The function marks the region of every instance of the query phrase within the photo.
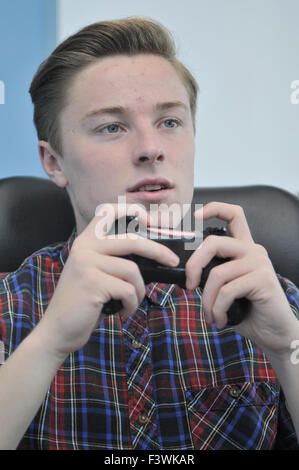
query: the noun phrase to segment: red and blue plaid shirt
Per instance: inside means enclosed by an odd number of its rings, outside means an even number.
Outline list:
[[[151,283],[146,286],[146,297],[133,315],[122,324],[118,314],[105,317],[83,348],[69,355],[57,372],[40,408],[19,445],[19,449],[155,449],[173,450],[196,449],[298,449],[295,431],[274,371],[262,352],[249,340],[238,335],[230,328],[219,331],[213,327],[208,327],[201,309],[201,289],[185,290],[170,284]],[[44,314],[51,299],[75,237],[74,231],[67,243],[60,243],[41,250],[25,260],[16,272],[4,275],[0,281],[0,335],[6,359],[34,328]],[[277,276],[295,314],[299,312],[299,292],[292,282]]]

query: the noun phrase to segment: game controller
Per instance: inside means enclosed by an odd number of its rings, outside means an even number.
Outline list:
[[[185,264],[194,251],[194,249],[185,249],[191,242],[193,247],[199,246],[202,241],[209,235],[226,236],[228,231],[223,227],[208,227],[200,234],[193,232],[182,232],[167,230],[167,237],[162,235],[166,230],[156,230],[152,228],[147,228],[142,231],[134,231],[140,235],[149,238],[168,247],[179,256],[180,261],[177,267],[171,267],[161,264],[154,260],[134,254],[128,255],[121,257],[134,261],[138,266],[145,284],[152,282],[157,282],[171,284],[175,284],[186,290],[186,285]],[[248,312],[250,307],[250,301],[246,298],[235,299],[227,312],[228,321],[226,326],[233,326],[238,324],[244,319]],[[203,290],[211,269],[230,260],[230,258],[226,258],[214,257],[203,270],[199,287]],[[123,306],[121,301],[116,299],[112,299],[103,305],[102,312],[107,315],[113,314],[121,310]],[[136,218],[128,215],[125,219],[125,232],[127,232],[126,228],[131,221]],[[113,233],[123,233],[118,228],[120,225],[116,219],[113,229]],[[154,234],[159,233],[158,238]],[[134,226],[138,229],[138,224]]]

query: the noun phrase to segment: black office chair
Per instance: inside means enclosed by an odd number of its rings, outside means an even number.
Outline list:
[[[73,212],[66,192],[47,179],[31,177],[14,177],[0,180],[0,272],[10,272],[16,269],[24,259],[35,251],[52,243],[67,240],[75,224]],[[204,204],[210,201],[219,201],[241,205],[244,210],[252,235],[256,243],[262,244],[267,250],[276,272],[289,279],[299,286],[299,199],[285,190],[270,186],[258,185],[254,186],[195,188],[193,203]],[[224,225],[220,220],[213,219],[205,222],[205,226],[215,226]]]

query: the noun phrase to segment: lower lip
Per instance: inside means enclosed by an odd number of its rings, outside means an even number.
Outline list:
[[[154,201],[161,200],[167,197],[172,189],[162,189],[164,190],[152,191],[136,191],[128,193],[131,194],[135,196],[139,199],[145,200],[148,201]]]

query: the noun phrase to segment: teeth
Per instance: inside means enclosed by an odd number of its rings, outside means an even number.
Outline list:
[[[164,188],[164,186],[162,185],[147,185],[143,186],[139,188],[138,187],[138,191],[147,190],[151,191],[152,190],[158,190]]]

